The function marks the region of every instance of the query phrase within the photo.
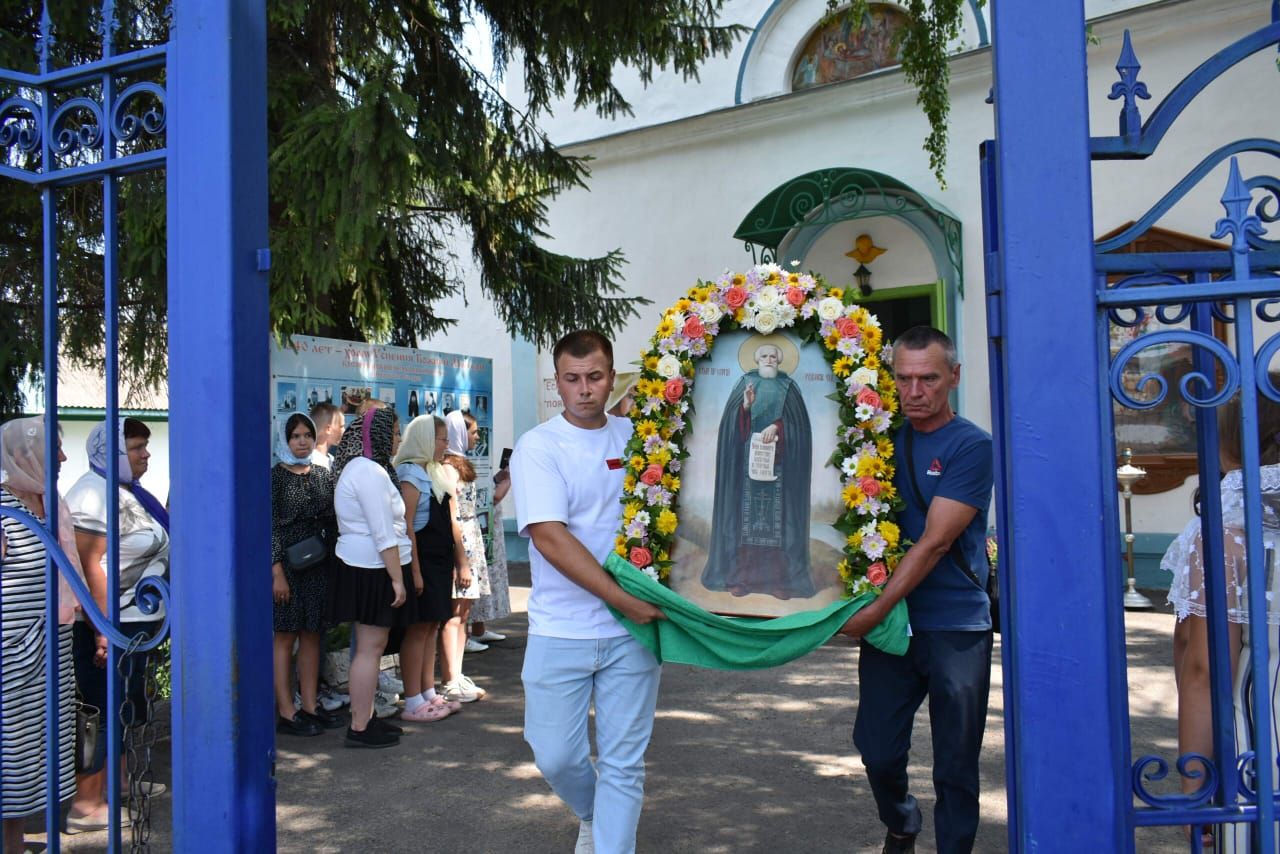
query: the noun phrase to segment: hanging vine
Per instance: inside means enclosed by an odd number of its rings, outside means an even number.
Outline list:
[[[940,185],[946,187],[945,174],[950,98],[949,45],[959,37],[964,7],[968,5],[968,0],[896,0],[907,14],[908,23],[895,34],[895,46],[901,50],[901,66],[906,79],[917,89],[917,99],[931,127],[923,146],[929,156],[931,168]],[[870,12],[871,0],[828,0],[828,14],[824,23],[847,17],[858,27],[862,27]],[[978,0],[978,6],[985,5],[985,0]]]

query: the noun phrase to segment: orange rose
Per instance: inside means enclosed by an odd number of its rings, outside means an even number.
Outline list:
[[[735,310],[743,306],[747,300],[748,296],[746,290],[739,286],[732,286],[725,291],[724,296],[724,301],[726,305]]]
[[[689,338],[701,338],[705,333],[705,328],[701,319],[696,316],[690,316],[686,321],[683,330],[683,334]]]
[[[630,551],[629,560],[635,566],[642,569],[653,562],[653,557],[651,552],[648,548],[641,546],[635,546]]]
[[[882,586],[888,581],[888,574],[886,566],[883,562],[877,562],[872,564],[868,567],[866,576],[869,582],[876,586]]]
[[[803,305],[807,298],[807,294],[800,287],[790,287],[786,292],[786,301],[795,308],[799,308]]]
[[[663,475],[663,467],[655,463],[648,466],[640,476],[640,480],[647,485],[652,486],[660,483]]]
[[[848,317],[840,317],[835,322],[835,327],[840,336],[846,338],[855,338],[861,336],[861,330],[853,319]]]
[[[873,498],[879,495],[881,491],[881,484],[874,477],[866,476],[859,479],[859,488],[867,497]]]
[[[859,391],[856,398],[857,404],[866,404],[876,408],[882,408],[882,400],[879,394],[869,386],[865,386]]]
[[[667,381],[664,387],[664,397],[668,403],[678,403],[684,392],[684,382],[682,378],[676,377]]]

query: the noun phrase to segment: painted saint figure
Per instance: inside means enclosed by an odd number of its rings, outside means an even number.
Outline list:
[[[754,349],[755,368],[742,375],[729,396],[719,428],[712,525],[708,560],[700,580],[708,590],[729,591],[737,597],[760,592],[782,599],[813,597],[815,589],[810,570],[809,533],[812,444],[810,421],[800,391],[787,373],[779,369],[784,354],[779,346],[767,342]]]

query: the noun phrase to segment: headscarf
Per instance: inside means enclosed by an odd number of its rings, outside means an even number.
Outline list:
[[[162,503],[132,476],[132,469],[128,459],[124,429],[125,418],[121,415],[118,419],[118,440],[117,469],[120,487],[128,487],[146,511],[168,532],[170,526],[168,512]],[[96,426],[85,443],[91,470],[106,480],[107,453],[106,420]]]
[[[446,485],[449,481],[449,475],[444,466],[434,459],[436,432],[440,425],[446,425],[446,420],[434,415],[424,415],[413,419],[406,429],[394,461],[396,465],[408,462],[420,465],[426,470],[430,478],[433,494],[438,502],[442,502],[448,492]]]
[[[448,452],[454,455],[466,458],[468,454],[470,441],[469,442],[468,428],[465,417],[461,410],[454,410],[445,417],[448,433]]]
[[[400,485],[391,460],[391,454],[396,416],[393,410],[386,408],[374,408],[367,411],[348,425],[334,453],[333,474],[336,481],[343,469],[353,459],[363,456],[376,462],[386,470],[395,486]]]
[[[30,512],[40,517],[44,517],[45,475],[45,427],[43,417],[28,417],[9,421],[0,426],[0,481]],[[74,526],[68,507],[60,494],[57,498],[58,541],[69,562],[83,576],[75,539]],[[59,624],[72,623],[78,603],[69,585],[59,571]]]
[[[292,451],[289,444],[289,431],[288,424],[296,416],[300,416],[310,428],[314,438],[317,434],[316,427],[312,419],[305,413],[299,411],[293,413],[285,419],[281,427],[283,435],[277,437],[276,455],[280,462],[289,465],[309,465],[312,460],[310,454],[302,458],[295,456]]]

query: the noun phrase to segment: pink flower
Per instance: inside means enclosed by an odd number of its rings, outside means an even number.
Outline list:
[[[735,310],[743,306],[747,300],[748,295],[745,289],[740,286],[732,286],[724,292],[724,301],[726,305]]]
[[[868,476],[864,476],[858,480],[860,490],[869,498],[873,498],[879,495],[881,491],[881,484],[874,477]]]
[[[643,568],[650,565],[653,561],[653,557],[651,552],[648,548],[641,546],[635,546],[630,550],[629,559],[632,564],[638,568]]]
[[[640,476],[640,480],[647,485],[652,486],[660,483],[663,475],[663,469],[661,465],[655,463],[649,465]]]
[[[786,299],[789,304],[796,308],[800,308],[805,302],[807,298],[805,291],[798,287],[789,287],[786,293]]]
[[[882,404],[882,400],[879,394],[875,390],[868,386],[864,386],[858,393],[856,399],[856,404],[865,404],[877,408],[881,408]]]
[[[860,337],[861,333],[860,329],[854,320],[848,317],[840,317],[835,322],[835,327],[840,336],[844,338],[855,338]]]
[[[686,337],[695,339],[702,338],[705,334],[705,328],[701,319],[695,315],[689,317],[686,321],[683,329],[683,333]]]
[[[878,587],[884,585],[888,579],[888,574],[886,565],[882,562],[877,562],[870,565],[867,570],[866,576],[869,582]]]
[[[668,403],[678,403],[684,392],[684,380],[678,376],[667,381],[664,387],[664,397]]]

